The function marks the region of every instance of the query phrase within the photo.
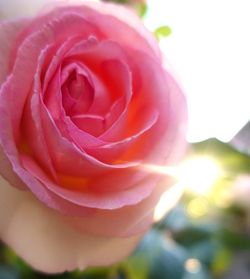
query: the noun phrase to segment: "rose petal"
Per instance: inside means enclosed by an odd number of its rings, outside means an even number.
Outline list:
[[[107,164],[96,159],[77,147],[76,145],[69,141],[65,138],[61,136],[60,132],[57,127],[49,116],[48,112],[41,105],[41,113],[42,113],[44,133],[46,137],[46,140],[53,163],[58,172],[68,175],[77,176],[94,176],[103,174],[105,171],[127,169],[125,168],[133,167],[138,165],[138,161],[118,163],[113,165]]]
[[[56,44],[55,40],[59,43],[61,39],[73,34],[79,34],[81,27],[85,27],[83,32],[80,34],[83,36],[89,37],[95,29],[92,29],[91,25],[87,24],[85,20],[82,17],[74,15],[67,15],[51,22],[50,25],[46,25],[41,28],[41,25],[38,32],[34,32],[34,29],[32,35],[27,37],[20,47],[18,48],[17,57],[12,74],[6,83],[1,88],[0,102],[9,112],[16,112],[11,117],[12,120],[13,130],[15,134],[15,139],[18,139],[19,126],[24,104],[28,94],[30,91],[35,73],[35,69],[37,68],[38,57],[42,49],[52,42]],[[60,32],[63,28],[64,32]],[[18,93],[18,99],[16,97]]]
[[[18,56],[15,62],[14,68],[11,75],[1,88],[0,101],[0,110],[2,116],[0,120],[1,133],[1,137],[0,141],[3,147],[5,153],[10,160],[16,171],[17,167],[15,165],[18,160],[14,163],[13,158],[18,158],[15,145],[19,138],[19,128],[25,102],[31,87],[35,71],[37,64],[37,60],[41,50],[44,47],[55,40],[55,36],[62,36],[61,31],[62,25],[65,26],[63,35],[67,37],[68,33],[79,32],[79,25],[87,27],[84,20],[80,16],[70,15],[53,21],[50,25],[44,27],[38,32],[27,38],[18,49]],[[94,31],[90,28],[86,28],[82,34],[82,36],[88,36]],[[14,133],[14,140],[13,138],[13,132]]]
[[[56,173],[49,154],[48,148],[46,144],[44,135],[41,133],[42,129],[42,125],[40,117],[39,101],[35,98],[35,95],[31,96],[27,99],[23,117],[22,120],[22,135],[24,143],[22,144],[27,145],[28,151],[18,150],[21,152],[31,154],[49,175],[56,179]],[[35,118],[35,122],[31,120]],[[36,89],[39,90],[39,88]]]
[[[16,40],[18,36],[22,29],[26,27],[30,20],[24,19],[20,20],[7,22],[1,22],[0,25],[0,36],[1,40],[0,49],[0,66],[1,64],[0,71],[0,87],[1,89],[1,85],[6,78],[9,73],[10,61],[13,49],[15,46]]]
[[[117,42],[126,47],[126,46],[130,47],[132,46],[136,49],[144,51],[150,55],[155,57],[160,60],[162,55],[158,44],[156,40],[152,35],[143,25],[139,17],[134,12],[127,8],[110,3],[102,3],[98,1],[98,3],[84,1],[85,7],[80,6],[82,0],[74,0],[70,2],[78,6],[75,8],[71,8],[72,11],[83,14],[88,19],[96,24],[108,38]],[[120,32],[121,29],[124,32]],[[90,8],[92,9],[88,9],[87,6]],[[117,28],[112,28],[115,26]]]
[[[164,193],[165,196],[171,194],[172,188],[176,188],[178,185],[173,185],[174,182],[168,178],[163,178],[157,185],[154,189],[150,196],[137,204],[130,206],[126,206],[116,210],[96,210],[94,215],[84,216],[83,218],[79,218],[65,217],[65,221],[66,220],[75,226],[79,229],[84,232],[88,232],[94,234],[110,236],[121,236],[125,237],[132,236],[136,234],[145,232],[149,227],[152,224],[155,212],[155,208],[158,203],[161,196]],[[167,200],[165,198],[165,207],[169,209],[172,207],[169,206],[175,198],[171,196],[171,199]],[[176,195],[176,199],[180,197],[180,195]]]
[[[79,129],[71,119],[69,116],[67,116],[63,108],[62,103],[60,85],[61,86],[59,73],[58,72],[50,83],[47,90],[51,92],[51,98],[46,100],[47,110],[44,105],[44,104],[40,98],[40,94],[36,94],[36,96],[34,96],[39,104],[39,110],[42,107],[43,110],[47,115],[46,119],[53,122],[56,125],[60,132],[59,137],[63,136],[71,142],[75,142],[76,145],[83,149],[88,146],[99,146],[105,143],[89,133]],[[32,115],[35,116],[30,119],[35,122],[38,115],[34,114]],[[36,133],[40,133],[39,129]]]
[[[23,190],[28,188],[26,186],[15,173],[10,162],[6,156],[1,146],[0,147],[0,174],[8,181],[14,186]]]
[[[142,154],[144,154],[145,162],[162,165],[163,164],[172,164],[180,159],[180,154],[184,155],[183,148],[186,148],[185,139],[185,135],[187,128],[187,109],[186,100],[182,90],[170,73],[166,70],[164,70],[160,64],[149,56],[139,51],[135,51],[132,57],[134,62],[131,66],[134,73],[140,73],[140,78],[133,78],[134,82],[133,87],[137,87],[138,89],[134,95],[139,103],[149,104],[159,112],[159,117],[157,123],[152,127],[146,141],[141,149]],[[134,119],[134,114],[130,117]],[[177,141],[182,141],[178,145]],[[143,96],[143,101],[141,100],[141,96]]]
[[[43,183],[44,187],[58,197],[58,200],[64,200],[81,207],[105,209],[116,209],[128,205],[132,205],[138,203],[150,195],[159,179],[156,175],[152,175],[145,178],[141,179],[134,185],[129,188],[122,191],[96,191],[94,181],[89,184],[88,178],[83,177],[79,186],[77,184],[78,192],[73,185],[68,184],[67,187],[63,187],[54,182],[37,164],[31,157],[22,155],[22,164],[34,181],[34,178]],[[44,201],[42,194],[45,190],[40,187],[42,186],[36,183],[31,184],[28,177],[23,176],[22,178],[26,180],[27,185],[30,189],[40,200]],[[117,185],[117,177],[110,177],[108,186],[109,185],[114,188],[113,184]],[[52,201],[48,199],[46,203],[49,207],[53,208],[53,206],[56,202],[56,200]],[[137,171],[137,172],[131,174],[133,175],[141,177],[141,173]],[[116,176],[124,178],[122,172]],[[73,184],[74,179],[68,180]],[[125,172],[126,176],[127,172]]]
[[[74,229],[67,223],[63,222],[62,216],[38,202],[33,196],[28,193],[22,192],[13,188],[2,177],[0,180],[0,233],[3,240],[17,252],[17,254],[38,270],[51,273],[61,272],[78,268],[82,269],[88,266],[99,265],[109,265],[120,260],[129,254],[134,248],[142,236],[138,235],[130,238],[117,238],[101,237],[85,234]]]
[[[143,26],[141,21],[137,15],[134,12],[127,8],[109,3],[102,3],[99,1],[96,3],[88,1],[76,0],[71,0],[70,4],[78,5],[83,4],[90,7],[91,10],[84,7],[78,8],[62,8],[65,10],[77,12],[86,17],[87,15],[91,18],[93,22],[97,22],[106,33],[109,38],[113,37],[115,41],[119,41],[125,45],[132,45],[136,48],[144,51],[155,56],[159,59],[161,59],[161,52],[157,42],[149,31]],[[47,11],[53,7],[57,6],[68,5],[70,1],[65,1],[65,2],[58,0],[53,1],[53,5],[50,0],[36,0],[35,4],[33,0],[19,0],[18,2],[5,4],[4,0],[0,1],[0,9],[5,17],[13,17],[25,15],[35,15],[40,8],[44,5],[44,11]],[[56,17],[57,13],[53,12],[47,17],[45,18],[43,22],[48,20]],[[124,30],[124,32],[119,32],[119,30]],[[116,29],[112,27],[116,25]],[[96,14],[96,11],[101,13]],[[39,22],[40,27],[42,22]],[[60,9],[58,13],[61,13]]]
[[[151,111],[147,114],[145,110],[142,123],[139,116],[136,120],[138,121],[136,129],[127,137],[117,141],[108,143],[95,147],[89,147],[85,149],[88,153],[103,162],[109,164],[113,164],[116,162],[136,161],[143,160],[144,158],[139,151],[138,145],[142,145],[141,139],[145,133],[146,133],[154,126],[157,121],[158,117],[158,113],[155,111]],[[145,157],[145,152],[144,155]]]

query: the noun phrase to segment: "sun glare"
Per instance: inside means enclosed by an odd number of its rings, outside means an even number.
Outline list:
[[[156,221],[157,220],[161,219],[168,210],[177,202],[181,195],[184,189],[195,194],[200,195],[206,195],[210,191],[214,184],[219,178],[222,174],[221,170],[217,163],[210,157],[193,157],[183,162],[181,165],[173,167],[162,166],[152,165],[143,165],[143,169],[149,172],[162,174],[163,175],[170,176],[176,179],[176,185],[171,188],[164,193],[161,198],[156,208],[154,216]]]
[[[183,186],[177,183],[174,187],[172,187],[165,192],[161,197],[155,209],[154,214],[154,219],[156,222],[162,219],[166,213],[170,211],[175,205],[177,203],[183,192]]]
[[[221,176],[221,172],[220,168],[216,162],[212,158],[208,157],[194,157],[185,161],[178,166],[173,167],[152,165],[143,165],[144,169],[150,172],[157,173],[173,177],[177,180],[177,183],[182,185],[188,190],[197,194],[206,194],[211,188],[217,179]]]

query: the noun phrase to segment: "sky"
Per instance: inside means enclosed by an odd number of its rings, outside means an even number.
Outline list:
[[[229,141],[250,118],[250,34],[250,0],[148,0],[149,7],[148,14],[145,20],[146,25],[152,30],[161,25],[171,26],[172,34],[161,41],[161,47],[167,59],[171,69],[174,69],[175,75],[182,85],[187,96],[189,111],[189,123],[188,140],[192,142],[200,141],[212,137],[216,137],[223,141]]]

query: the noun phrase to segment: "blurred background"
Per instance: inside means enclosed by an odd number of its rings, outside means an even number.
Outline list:
[[[112,0],[135,10],[141,17],[145,24],[155,35],[167,59],[168,66],[175,74],[187,95],[189,110],[189,123],[188,140],[190,144],[190,150],[179,170],[179,184],[186,189],[181,199],[168,215],[164,216],[164,211],[169,205],[163,195],[154,217],[157,221],[153,228],[148,232],[134,253],[127,260],[108,268],[92,268],[82,272],[78,271],[55,276],[49,276],[34,272],[8,248],[0,243],[0,279],[46,278],[101,279],[236,279],[250,279],[250,123],[249,97],[250,87],[249,77],[250,69],[250,42],[249,38],[250,18],[249,0]]]

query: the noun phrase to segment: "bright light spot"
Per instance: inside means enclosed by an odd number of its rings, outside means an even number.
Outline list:
[[[209,210],[209,205],[208,201],[204,198],[198,198],[194,199],[189,203],[187,207],[187,211],[189,215],[195,218],[198,218],[203,216],[207,214]]]
[[[175,206],[181,196],[183,192],[183,188],[182,185],[178,184],[176,184],[166,191],[161,197],[155,209],[154,214],[154,221],[158,221],[169,211]]]
[[[186,161],[182,164],[178,166],[174,167],[163,166],[151,165],[143,165],[143,169],[153,173],[157,173],[173,177],[177,179],[178,183],[183,187],[196,194],[204,195],[204,194],[208,193],[211,188],[216,181],[221,175],[221,171],[219,167],[214,160],[208,157],[195,157]]]
[[[193,273],[198,273],[201,269],[201,264],[197,259],[193,259],[192,258],[188,259],[185,263],[185,267],[188,272]]]
[[[185,188],[194,193],[197,194],[203,195],[209,192],[209,191],[221,174],[221,170],[217,164],[214,160],[208,157],[196,157],[189,160],[184,163],[180,168],[178,177],[181,183],[185,184]]]
[[[157,221],[161,219],[176,203],[179,199],[182,193],[185,188],[194,193],[203,195],[207,193],[211,188],[216,180],[220,177],[221,173],[220,169],[216,163],[210,158],[206,157],[195,157],[186,161],[182,164],[178,166],[173,167],[161,166],[146,164],[140,167],[145,171],[164,175],[169,176],[176,179],[177,181],[176,185],[173,186],[163,194],[155,210],[154,215],[154,220]],[[199,202],[195,201],[191,202],[189,209],[189,213],[194,216],[197,217],[201,216],[207,213],[208,208],[208,204],[199,200]]]

